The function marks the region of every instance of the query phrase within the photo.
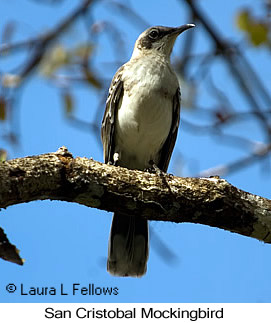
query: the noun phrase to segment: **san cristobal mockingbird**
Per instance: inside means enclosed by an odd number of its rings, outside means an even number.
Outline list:
[[[158,26],[149,28],[140,35],[136,41],[131,59],[118,69],[111,83],[101,130],[105,162],[131,169],[144,170],[156,165],[161,171],[166,172],[176,140],[180,116],[180,89],[177,77],[170,63],[170,57],[176,38],[184,31],[195,26],[192,24],[187,24],[176,28]],[[112,275],[121,276],[141,276],[146,272],[149,246],[148,237],[148,225],[147,220],[139,216],[131,216],[120,213],[115,213],[112,221],[107,264],[107,269]]]

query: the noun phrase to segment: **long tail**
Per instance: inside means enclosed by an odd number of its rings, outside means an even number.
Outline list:
[[[147,220],[137,216],[129,216],[115,213],[113,217],[109,242],[109,246],[107,268],[110,274],[117,276],[128,276],[139,277],[145,274],[147,267],[149,245],[148,238],[148,225]]]

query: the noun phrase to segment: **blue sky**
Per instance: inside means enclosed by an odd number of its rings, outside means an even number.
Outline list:
[[[112,214],[72,203],[45,201],[35,202],[13,206],[1,211],[0,223],[10,239],[21,251],[21,255],[26,261],[22,267],[0,260],[0,302],[270,302],[271,282],[271,247],[256,240],[214,228],[200,225],[151,222],[152,229],[176,255],[173,261],[165,261],[154,249],[155,239],[151,239],[151,247],[147,274],[141,279],[111,277],[106,270],[107,246]],[[66,121],[58,91],[41,77],[35,75],[27,82],[20,97],[19,118],[20,146],[15,149],[0,139],[0,146],[8,149],[11,158],[21,157],[55,151],[65,144],[74,156],[89,157],[102,161],[101,145],[92,134],[73,127]],[[194,135],[181,128],[169,172],[179,175],[188,176],[245,155],[244,151],[225,145],[211,137]],[[0,30],[11,19],[20,22],[15,39],[24,39],[50,28],[75,7],[78,1],[67,1],[62,5],[52,7],[35,4],[35,1],[14,0],[0,2],[1,17]],[[130,1],[136,11],[140,13],[150,25],[176,26],[188,22],[187,8],[176,1],[168,1],[165,9],[163,0]],[[225,1],[221,9],[221,1],[209,0],[203,8],[220,32],[227,38],[239,41],[241,36],[234,23],[234,15],[238,9],[246,5],[254,6],[256,14],[260,9],[259,1]],[[254,165],[225,177],[230,183],[244,190],[270,198],[270,175],[262,172],[260,165]],[[126,52],[120,60],[128,60],[137,36],[143,30],[122,18],[103,1],[94,9],[93,18],[98,21],[107,19],[118,24],[126,41]],[[76,114],[87,121],[92,121],[100,98],[89,88],[76,86]],[[218,60],[213,69],[218,83],[242,111],[247,108],[244,100],[237,92],[237,87],[227,71]],[[105,62],[114,63],[114,53],[106,38],[102,36],[100,44],[95,50],[95,67],[111,80],[118,66],[108,64],[108,69],[102,69]],[[266,67],[270,58],[264,50],[251,49],[248,53],[248,58],[261,75],[264,82],[270,87],[269,71]],[[76,283],[87,286],[118,288],[118,295],[72,295],[72,286]],[[245,121],[237,127],[228,128],[233,133],[238,133],[255,140],[262,140],[259,130],[252,122]],[[45,296],[20,295],[19,289],[22,283],[26,292],[32,287],[55,287],[58,294]],[[193,30],[196,34],[196,52],[204,52],[209,45],[201,26]],[[11,59],[0,59],[0,71],[10,71],[11,66],[20,60],[21,56],[15,56]],[[202,105],[207,106],[213,103],[212,98],[203,89],[199,89]],[[184,109],[182,117],[195,122],[201,122],[200,117]],[[185,162],[181,173],[176,165],[177,153],[181,153]],[[71,34],[84,39],[80,22]],[[4,288],[10,283],[17,285],[17,291],[9,295]],[[176,43],[173,59],[182,46],[181,36]],[[61,283],[70,295],[58,295]],[[71,41],[67,36],[63,41],[70,45]]]

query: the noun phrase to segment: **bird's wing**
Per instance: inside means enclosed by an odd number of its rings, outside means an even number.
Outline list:
[[[174,147],[176,141],[179,124],[180,118],[180,89],[178,88],[173,98],[173,105],[172,122],[170,131],[168,136],[164,144],[161,149],[159,162],[157,166],[163,171],[166,172],[168,167],[169,163]]]
[[[114,148],[115,144],[114,140],[115,134],[115,120],[119,104],[120,104],[122,99],[123,93],[123,89],[122,72],[123,66],[118,69],[111,83],[109,90],[109,94],[106,103],[106,107],[102,123],[101,134],[103,146],[104,155],[104,159],[105,163],[109,162],[113,163]]]

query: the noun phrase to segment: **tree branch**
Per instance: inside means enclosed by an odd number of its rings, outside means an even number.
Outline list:
[[[0,207],[5,208],[11,205],[38,200],[43,200],[47,199],[73,202],[112,212],[118,211],[127,214],[140,215],[149,220],[169,221],[178,223],[187,222],[204,224],[258,239],[267,243],[271,243],[271,201],[262,197],[254,195],[238,189],[219,177],[203,178],[182,178],[167,174],[158,175],[104,164],[87,158],[74,158],[65,147],[61,147],[56,153],[51,153],[35,156],[16,159],[0,163]]]
[[[255,88],[259,89],[263,97],[266,100],[268,108],[271,102],[271,98],[269,94],[266,90],[256,72],[255,72],[239,49],[233,44],[223,39],[218,31],[206,17],[199,7],[196,0],[184,0],[189,7],[193,15],[203,26],[216,46],[216,50],[222,54],[240,88],[244,94],[252,110],[254,112],[266,131],[269,143],[271,140],[271,126],[268,122],[263,113],[263,111],[255,95]],[[251,77],[248,77],[249,73]]]

